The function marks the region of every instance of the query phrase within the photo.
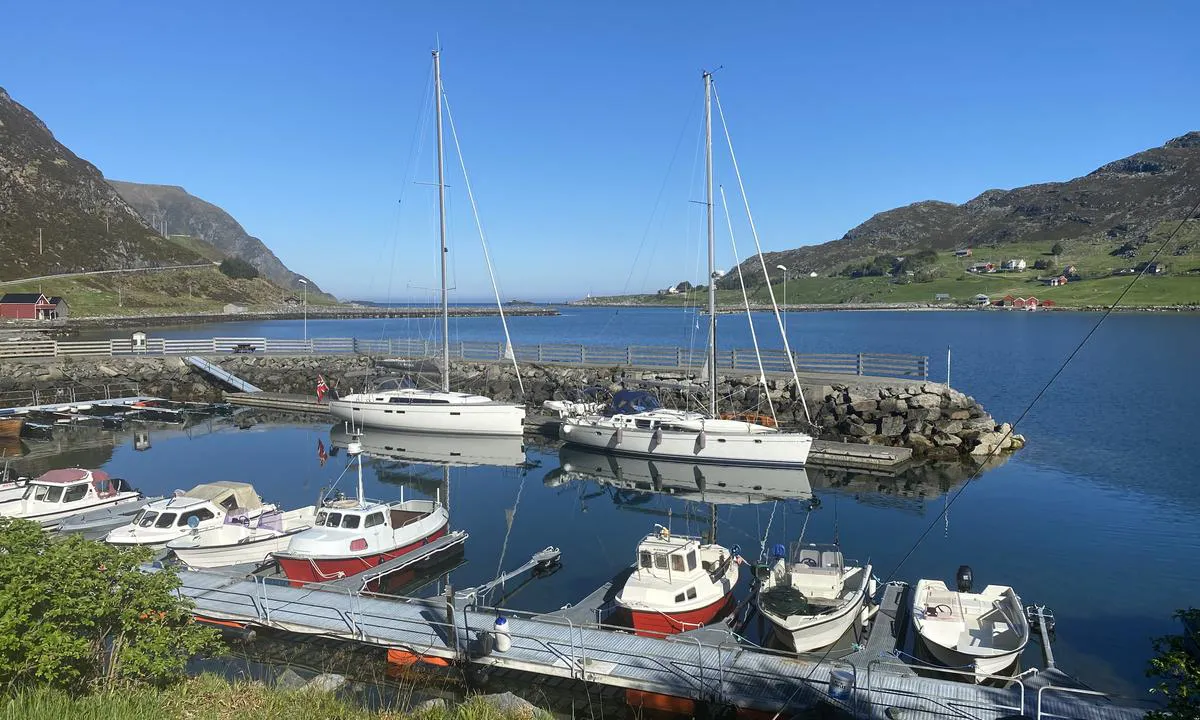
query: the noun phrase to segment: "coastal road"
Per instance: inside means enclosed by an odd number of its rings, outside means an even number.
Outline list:
[[[110,274],[138,272],[147,272],[212,267],[220,264],[213,262],[204,262],[206,263],[155,267],[101,270],[47,275],[13,280],[0,281],[0,286],[18,284],[36,281],[71,278],[76,277]]]

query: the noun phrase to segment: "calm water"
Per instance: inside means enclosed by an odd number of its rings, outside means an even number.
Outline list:
[[[939,483],[913,485],[910,481],[851,482],[810,472],[811,487],[824,503],[811,517],[806,539],[825,540],[837,534],[849,556],[872,561],[880,578],[950,577],[959,563],[971,564],[978,583],[1014,584],[1027,602],[1046,603],[1058,613],[1057,658],[1061,667],[1099,686],[1131,692],[1141,689],[1152,636],[1174,631],[1173,610],[1200,603],[1200,501],[1188,457],[1200,393],[1194,379],[1200,355],[1200,315],[1129,315],[1111,316],[1017,427],[1030,440],[1026,449],[965,488],[943,520],[937,516],[948,499]],[[458,587],[483,582],[549,544],[564,549],[563,570],[519,588],[507,604],[542,611],[578,599],[631,561],[637,539],[670,512],[675,531],[706,528],[708,507],[685,498],[629,494],[560,473],[557,450],[527,449],[528,467],[476,467],[451,469],[452,523],[471,532],[465,563],[451,575]],[[790,314],[792,346],[807,352],[890,352],[930,354],[933,379],[944,379],[946,346],[953,348],[953,385],[979,399],[999,420],[1015,421],[1100,316],[1074,313],[859,312]],[[268,499],[288,504],[308,503],[344,469],[345,458],[335,457],[323,468],[316,462],[316,440],[329,441],[329,425],[291,424],[152,434],[153,449],[135,453],[129,441],[75,455],[130,479],[145,490],[161,492],[212,479],[251,480]],[[703,345],[696,317],[682,310],[566,308],[562,317],[512,319],[515,342]],[[804,520],[804,503],[767,501],[718,504],[718,538],[756,556],[764,535],[769,545],[794,537]],[[401,484],[435,493],[443,471],[437,466],[379,461],[367,466],[369,494],[395,498]],[[308,322],[310,336],[429,336],[432,321],[330,320]],[[172,328],[150,332],[155,336],[301,336],[301,322],[273,321]],[[452,332],[462,340],[497,340],[496,319],[455,320]],[[722,345],[746,347],[750,344],[745,316],[721,316]],[[763,316],[755,320],[763,345],[777,345]],[[896,565],[927,529],[928,534],[902,568]],[[511,453],[509,448],[485,448],[481,452]]]

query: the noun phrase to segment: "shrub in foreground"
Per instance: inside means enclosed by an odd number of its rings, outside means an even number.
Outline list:
[[[73,536],[58,538],[45,534],[36,523],[18,519],[0,518],[0,675],[9,690],[15,687],[65,688],[77,693],[102,684],[137,682],[164,683],[182,677],[187,661],[197,654],[218,648],[217,632],[194,623],[189,604],[174,593],[180,582],[174,571],[143,573],[138,567],[150,559],[150,551],[139,548],[119,548]]]

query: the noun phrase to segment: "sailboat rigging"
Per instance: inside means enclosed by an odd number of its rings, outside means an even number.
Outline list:
[[[526,409],[523,404],[498,402],[486,396],[452,391],[450,387],[449,309],[448,298],[446,196],[443,130],[443,114],[444,94],[441,75],[440,50],[433,50],[438,189],[440,290],[441,312],[441,373],[439,389],[381,386],[371,391],[346,395],[329,403],[330,412],[338,419],[349,421],[354,425],[412,432],[450,433],[470,435],[522,435]],[[501,313],[507,339],[507,325]],[[472,195],[472,210],[476,206]]]
[[[717,412],[718,381],[716,348],[717,334],[715,246],[712,129],[713,84],[711,72],[703,73],[705,112],[705,182],[708,255],[708,312],[709,334],[704,373],[707,377],[708,391],[707,413],[662,408],[650,393],[627,390],[618,391],[605,412],[581,412],[565,419],[561,428],[561,437],[568,443],[613,453],[710,463],[784,467],[799,467],[805,465],[812,443],[812,436],[798,432],[784,432],[777,428],[743,420],[721,418]]]

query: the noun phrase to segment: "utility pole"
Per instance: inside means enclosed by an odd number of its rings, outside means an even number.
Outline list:
[[[38,227],[38,232],[39,255],[43,254],[43,243],[42,228]]]
[[[302,277],[299,281],[301,283],[303,290],[303,330],[305,343],[307,341],[307,289],[308,281]]]

